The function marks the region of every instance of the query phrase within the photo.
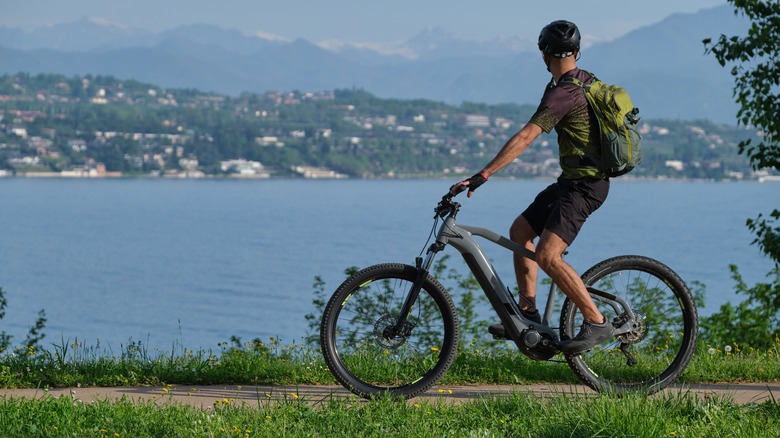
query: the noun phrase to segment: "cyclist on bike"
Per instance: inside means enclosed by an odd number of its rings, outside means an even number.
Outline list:
[[[591,82],[592,76],[576,66],[580,45],[580,32],[575,24],[564,20],[551,22],[542,29],[537,43],[548,70],[553,76],[544,93],[538,108],[527,124],[508,141],[491,161],[477,174],[452,186],[450,190],[454,195],[468,188],[468,197],[491,176],[510,163],[521,153],[543,132],[548,133],[555,129],[558,137],[562,173],[555,182],[540,193],[530,205],[513,223],[510,229],[510,239],[536,252],[536,262],[515,253],[514,265],[521,296],[520,308],[525,317],[540,324],[541,318],[535,304],[538,266],[542,268],[560,288],[577,306],[585,319],[580,331],[573,339],[560,341],[559,349],[566,354],[579,354],[612,337],[615,328],[599,311],[578,274],[562,257],[565,250],[571,245],[588,216],[601,206],[609,192],[609,180],[588,157],[600,157],[597,122],[588,109],[588,104],[581,87],[569,81],[560,81],[566,77],[574,77],[585,83]],[[497,337],[506,338],[506,331],[502,324],[493,324],[489,331]]]

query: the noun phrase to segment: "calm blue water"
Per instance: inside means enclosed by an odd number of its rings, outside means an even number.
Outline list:
[[[235,335],[245,340],[278,336],[285,342],[298,340],[308,332],[304,315],[312,310],[312,282],[320,274],[331,291],[342,281],[344,268],[390,261],[411,263],[422,248],[432,224],[432,208],[452,181],[313,181],[291,180],[249,181],[213,180],[61,180],[0,179],[0,230],[0,283],[8,301],[7,314],[0,322],[0,328],[21,343],[42,307],[48,318],[45,344],[75,339],[117,350],[131,338],[164,350],[175,344],[190,348],[211,348]],[[763,280],[772,265],[751,242],[745,219],[780,206],[779,184],[679,182],[635,182],[614,180],[609,200],[589,221],[566,259],[581,272],[605,257],[635,252],[654,257],[673,267],[687,282],[700,281],[707,285],[707,306],[699,312],[710,314],[726,301],[738,301],[727,265],[738,264],[748,285]],[[461,224],[481,225],[504,233],[516,215],[548,181],[491,181],[470,199],[462,198]],[[496,247],[485,244],[506,284],[513,284],[510,258]],[[451,250],[451,266],[466,268],[459,256]]]

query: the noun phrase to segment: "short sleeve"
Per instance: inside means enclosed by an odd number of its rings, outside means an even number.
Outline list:
[[[569,113],[576,103],[576,93],[580,89],[575,85],[576,89],[566,86],[556,86],[547,89],[536,111],[529,122],[536,124],[546,133],[550,133],[561,120]]]

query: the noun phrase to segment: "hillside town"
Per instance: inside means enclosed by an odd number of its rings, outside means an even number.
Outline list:
[[[215,177],[265,179],[275,177],[325,178],[388,178],[427,177],[469,173],[494,152],[533,114],[533,106],[464,104],[458,107],[427,101],[382,100],[359,90],[316,92],[270,92],[262,95],[248,94],[232,97],[188,90],[167,90],[151,85],[102,77],[67,78],[54,75],[29,76],[20,75],[0,77],[0,175],[23,177],[104,178],[135,176],[171,178],[194,178]],[[637,176],[663,178],[757,179],[771,177],[766,171],[754,171],[736,151],[739,140],[756,134],[742,129],[703,122],[663,121],[643,121],[641,125],[645,158]],[[507,176],[554,177],[559,173],[555,135],[544,135],[506,171]]]

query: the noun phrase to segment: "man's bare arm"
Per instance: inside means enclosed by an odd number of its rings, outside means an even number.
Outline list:
[[[497,154],[485,167],[480,173],[487,178],[494,174],[517,158],[543,131],[539,126],[534,123],[529,122],[525,126],[506,142],[502,148]]]

